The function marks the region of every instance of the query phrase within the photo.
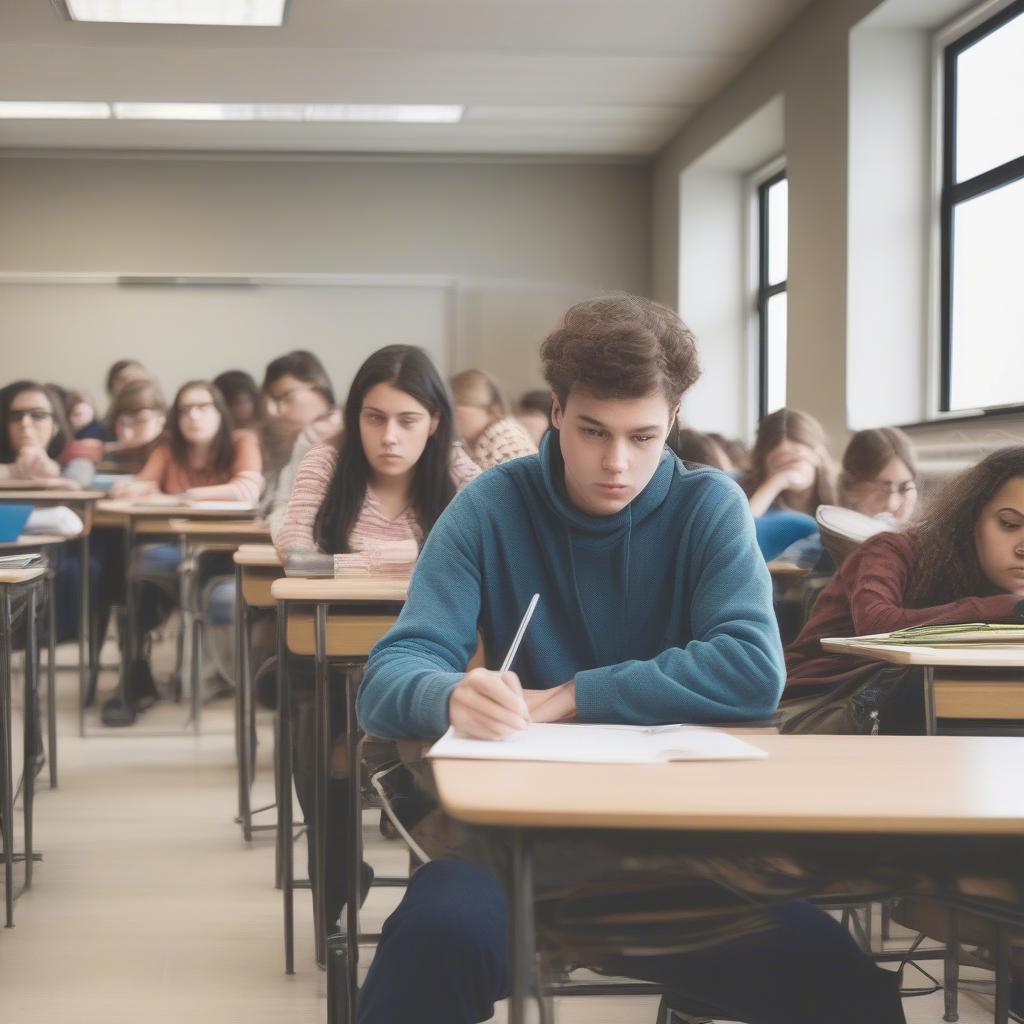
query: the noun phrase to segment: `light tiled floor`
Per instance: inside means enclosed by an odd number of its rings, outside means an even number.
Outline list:
[[[280,895],[274,888],[271,832],[247,847],[232,819],[236,811],[236,780],[230,704],[216,704],[205,713],[203,735],[147,736],[148,731],[181,728],[185,705],[160,705],[131,730],[79,740],[75,712],[77,675],[60,672],[60,789],[39,791],[36,806],[36,843],[46,859],[37,866],[33,890],[16,903],[14,930],[0,930],[0,1024],[235,1024],[319,1024],[327,1020],[323,974],[313,964],[308,892],[297,894],[296,975],[283,974]],[[562,999],[557,1012],[558,1024],[654,1024],[654,999]],[[397,873],[405,862],[400,845],[383,841],[367,817],[368,856],[380,872]],[[908,1022],[939,1022],[942,1017],[941,994],[906,1001]],[[398,891],[377,889],[366,902],[364,926],[376,927],[394,904]],[[270,801],[270,730],[262,728],[256,806]],[[967,995],[961,999],[961,1022],[968,1024],[990,1020],[992,1014]],[[297,864],[304,864],[304,850],[297,849]],[[505,1022],[503,1006],[493,1020]]]

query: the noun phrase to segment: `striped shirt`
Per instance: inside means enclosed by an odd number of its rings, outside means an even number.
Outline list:
[[[289,550],[319,550],[313,534],[315,520],[329,488],[338,459],[338,450],[334,444],[321,444],[309,451],[300,464],[282,525],[274,543],[283,560]],[[394,518],[388,518],[372,488],[368,486],[362,507],[349,535],[348,546],[351,552],[369,552],[412,540],[419,547],[423,539],[423,531],[411,505]],[[450,477],[457,490],[480,474],[480,469],[471,461],[460,446],[452,449]],[[346,555],[334,554],[335,573],[345,573]]]

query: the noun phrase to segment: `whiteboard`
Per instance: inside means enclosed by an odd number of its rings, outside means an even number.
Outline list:
[[[134,358],[146,365],[169,400],[186,379],[210,379],[228,369],[246,369],[260,384],[266,364],[277,356],[296,348],[312,350],[323,362],[342,401],[355,372],[367,356],[384,345],[399,343],[421,346],[429,353],[445,378],[452,370],[451,290],[445,283],[407,284],[327,282],[298,283],[285,279],[254,285],[119,285],[112,279],[105,282],[0,282],[0,344],[3,354],[3,384],[22,377],[88,390],[102,409],[106,405],[104,382],[109,365],[119,359]]]

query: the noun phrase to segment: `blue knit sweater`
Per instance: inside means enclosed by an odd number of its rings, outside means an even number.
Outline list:
[[[371,652],[358,700],[359,719],[368,733],[388,737],[435,737],[448,728],[448,701],[482,635],[488,668],[500,665],[533,592],[541,598],[513,667],[526,687],[547,688],[575,679],[578,716],[583,722],[632,723],[721,722],[765,717],[775,710],[784,682],[784,666],[767,568],[758,548],[746,499],[735,482],[714,469],[688,469],[666,449],[649,484],[625,509],[608,517],[582,514],[566,497],[558,431],[548,431],[538,456],[523,457],[493,468],[466,487],[440,517],[426,541],[415,570],[406,604],[396,624]]]

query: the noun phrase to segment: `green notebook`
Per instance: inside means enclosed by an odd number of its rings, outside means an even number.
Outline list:
[[[918,626],[896,631],[884,636],[872,638],[872,642],[884,644],[952,647],[961,646],[1005,646],[1009,644],[1024,644],[1024,626],[1009,624],[963,623],[955,624]]]

